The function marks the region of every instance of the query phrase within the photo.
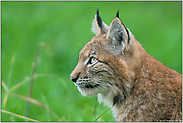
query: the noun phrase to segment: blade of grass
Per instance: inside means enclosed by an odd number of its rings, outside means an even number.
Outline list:
[[[15,55],[13,55],[10,63],[10,67],[8,75],[7,85],[9,88],[10,84],[10,83],[12,75],[13,65],[16,57],[16,53],[13,54]]]
[[[33,86],[35,78],[34,79],[35,76],[37,65],[38,60],[40,52],[40,47],[41,49],[40,45],[39,45],[37,50],[35,58],[33,64],[31,77],[30,84],[28,92],[28,97],[30,98],[32,95],[33,90]],[[29,116],[29,112],[30,104],[28,100],[26,105],[25,112],[25,116],[28,117]]]
[[[4,81],[1,82],[3,83],[1,83],[6,92],[8,92],[8,88]]]
[[[4,81],[2,81],[2,85],[6,92],[5,91],[5,96],[3,100],[2,108],[5,109],[6,107],[6,106],[8,99],[9,93],[8,92],[8,88],[10,85],[12,75],[13,65],[16,57],[16,53],[13,54],[15,55],[13,55],[10,63],[10,67],[8,75],[7,86]]]
[[[96,114],[97,104],[97,97],[96,100],[94,109],[93,113],[95,117]]]
[[[69,89],[66,83],[60,76],[52,74],[36,74],[35,77],[52,77],[57,79],[62,83],[66,90],[67,89],[68,90]]]
[[[12,105],[11,109],[8,110],[11,112],[15,111],[15,109],[19,109],[18,108],[21,104],[21,100],[18,101],[13,103],[15,104],[13,105]]]
[[[34,104],[42,108],[47,110],[59,121],[61,121],[60,117],[53,111],[38,101],[29,97],[27,97],[13,93],[9,93],[9,95],[20,98],[21,99],[25,100]]]
[[[17,97],[21,99],[25,100],[34,104],[42,108],[45,108],[45,106],[36,100],[29,97],[27,97],[13,93],[8,93],[12,96]]]
[[[5,94],[2,105],[2,108],[5,109],[7,102],[9,94],[8,92],[8,88],[4,81],[1,82],[3,83],[1,83],[3,88],[5,89]]]
[[[49,109],[49,106],[44,95],[44,94],[41,93],[42,102],[45,104],[46,108],[47,109]],[[47,122],[50,122],[50,115],[49,111],[50,110],[46,110],[46,114]]]
[[[4,110],[5,108],[7,103],[8,97],[9,96],[8,92],[6,92],[3,100],[2,107]]]
[[[52,77],[60,81],[67,90],[68,90],[68,87],[66,83],[60,76],[52,74],[35,74],[34,78],[36,79],[40,77]],[[9,89],[10,92],[14,91],[21,86],[29,81],[30,81],[31,77],[27,77],[26,79],[20,82]]]
[[[1,109],[1,112],[12,115],[17,117],[31,121],[36,122],[40,122],[37,120],[33,120],[35,119],[30,118],[20,115],[14,113]]]
[[[107,112],[110,108],[109,108],[106,110],[99,116],[95,119],[92,121],[95,122]]]
[[[30,77],[27,77],[26,79],[20,82],[9,89],[10,93],[11,92],[15,90],[21,86],[22,85],[29,81],[30,81]]]

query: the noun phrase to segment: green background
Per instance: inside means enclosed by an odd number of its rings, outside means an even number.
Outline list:
[[[24,99],[20,96],[27,96],[30,84],[30,79],[32,72],[35,78],[34,81],[31,98],[34,99],[53,111],[52,113],[37,103],[31,103],[28,117],[40,121],[92,121],[109,108],[96,102],[97,97],[85,97],[81,95],[74,84],[69,78],[70,74],[75,67],[78,61],[79,52],[83,47],[95,34],[91,31],[91,25],[95,15],[97,7],[99,8],[99,12],[102,19],[108,26],[114,18],[118,9],[120,18],[127,28],[129,28],[136,38],[142,45],[147,52],[165,65],[173,69],[182,74],[182,1],[172,2],[94,2],[30,2],[1,2],[1,83],[5,83],[1,87],[1,109],[20,115],[25,116],[27,98]],[[1,113],[1,121],[23,121],[26,119],[2,112]],[[114,121],[111,109],[98,120],[101,121]],[[37,58],[36,71],[33,72],[34,59]],[[12,87],[19,83],[21,84],[16,89],[7,91]],[[36,56],[39,50],[38,56]],[[58,116],[57,118],[54,113]]]

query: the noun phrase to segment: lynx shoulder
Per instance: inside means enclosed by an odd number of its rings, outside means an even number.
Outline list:
[[[143,122],[152,121],[182,121],[182,75],[175,71],[165,66],[157,60],[148,54],[141,45],[135,38],[128,28],[126,28],[119,18],[119,11],[109,26],[104,23],[99,15],[98,9],[93,22],[92,27],[93,32],[96,34],[84,47],[80,52],[78,64],[73,71],[70,76],[70,78],[78,88],[81,94],[85,96],[93,96],[98,95],[98,101],[102,102],[112,108],[113,113],[116,121],[139,121]]]

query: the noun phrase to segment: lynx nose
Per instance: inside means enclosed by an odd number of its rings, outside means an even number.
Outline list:
[[[71,82],[72,80],[75,84],[77,80],[78,80],[79,76],[73,77],[75,76],[70,76]]]

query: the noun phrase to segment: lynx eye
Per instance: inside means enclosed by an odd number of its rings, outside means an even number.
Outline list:
[[[97,59],[93,57],[92,56],[88,62],[88,64],[91,64],[89,65],[96,63],[97,61]]]

